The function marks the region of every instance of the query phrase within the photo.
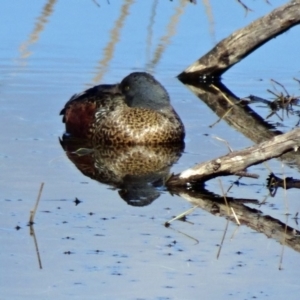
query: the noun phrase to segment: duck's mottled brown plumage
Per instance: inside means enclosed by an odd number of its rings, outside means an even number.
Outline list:
[[[121,144],[132,145],[136,144],[145,145],[154,145],[172,143],[179,143],[183,142],[184,136],[184,128],[182,122],[170,103],[168,94],[161,84],[154,79],[150,74],[137,72],[129,75],[122,81],[120,85],[101,85],[88,90],[79,95],[74,95],[67,103],[61,113],[66,126],[66,132],[74,137],[89,139],[95,144]]]
[[[159,144],[177,142],[181,142],[183,138],[182,134],[177,135],[182,125],[177,115],[164,114],[153,110],[143,108],[129,107],[124,103],[124,96],[116,94],[110,104],[100,107],[96,113],[96,120],[92,130],[94,133],[92,138],[95,142],[100,141],[109,144],[117,144],[122,143],[130,145],[133,144]]]
[[[93,135],[92,130],[92,126],[96,121],[96,112],[100,106],[106,105],[107,100],[109,100],[114,94],[118,92],[118,85],[100,85],[89,89],[82,93],[73,95],[70,100],[66,103],[64,108],[61,110],[60,115],[63,115],[63,121],[66,127],[66,133],[74,137],[85,139],[90,139]]]

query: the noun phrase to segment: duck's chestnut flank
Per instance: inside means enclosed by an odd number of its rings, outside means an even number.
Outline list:
[[[66,126],[66,133],[73,137],[78,138],[89,139],[95,144],[123,144],[132,145],[136,144],[151,145],[173,143],[182,143],[185,135],[184,127],[182,122],[170,103],[170,99],[168,94],[164,87],[150,74],[143,72],[134,72],[124,78],[120,84],[112,85],[102,85],[96,86],[80,94],[73,96],[66,104],[61,113],[64,122]]]

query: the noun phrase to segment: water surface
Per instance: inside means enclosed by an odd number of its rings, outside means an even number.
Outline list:
[[[58,140],[64,130],[59,112],[71,95],[96,84],[117,82],[131,72],[138,70],[151,72],[166,88],[186,127],[186,146],[181,158],[171,167],[171,172],[177,173],[197,163],[226,154],[229,149],[213,136],[225,139],[233,149],[241,149],[254,143],[223,120],[211,127],[219,119],[215,113],[180,82],[176,78],[187,66],[206,53],[218,41],[285,2],[272,0],[272,6],[260,1],[247,3],[254,11],[245,15],[244,9],[234,1],[211,1],[211,11],[200,2],[195,5],[187,1],[84,1],[39,1],[29,3],[25,1],[4,1],[0,3],[2,14],[0,57],[1,80],[0,87],[0,125],[2,129],[0,136],[0,181],[1,299],[199,299],[246,299],[258,298],[281,299],[299,299],[299,252],[246,226],[237,227],[234,221],[229,223],[221,252],[217,258],[227,219],[198,208],[187,219],[192,223],[175,221],[169,229],[162,226],[165,222],[194,205],[185,199],[159,188],[161,195],[149,205],[141,207],[129,205],[120,197],[118,191],[83,175],[67,157]],[[300,78],[298,60],[299,28],[295,27],[262,47],[223,75],[223,83],[240,98],[252,94],[268,99],[274,97],[266,91],[273,88],[270,79],[274,79],[284,84],[290,94],[299,96],[299,85],[292,77]],[[293,218],[300,208],[299,191],[295,189],[284,191],[279,189],[275,197],[267,197],[265,205],[250,204],[246,206],[258,209],[298,230],[298,223]],[[269,171],[264,164],[249,168],[249,172],[260,174],[260,180],[242,178],[231,190],[228,196],[263,201],[269,193],[265,185]],[[34,225],[42,266],[40,270],[32,236],[27,225],[30,211],[34,206],[41,181],[45,184]],[[290,168],[276,159],[267,164],[275,174],[299,178],[297,166]],[[290,115],[281,120],[275,115],[267,120],[284,132],[293,128],[298,120],[297,116]],[[270,114],[268,107],[260,103],[251,105],[252,109],[264,118]],[[205,185],[209,191],[222,195],[219,180],[212,180]],[[221,178],[225,190],[237,177]]]

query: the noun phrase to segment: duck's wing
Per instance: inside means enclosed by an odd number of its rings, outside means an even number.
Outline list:
[[[106,99],[110,99],[118,90],[118,85],[99,85],[82,92],[82,93],[73,95],[63,108],[59,114],[63,116],[62,120],[65,124],[67,133],[74,137],[83,138],[89,138],[90,133],[90,129],[92,125],[95,121],[95,115],[97,108],[105,103]]]
[[[67,110],[73,105],[84,105],[84,104],[88,105],[88,103],[95,103],[103,98],[103,95],[108,93],[112,94],[120,92],[119,91],[119,86],[118,84],[114,84],[110,85],[108,84],[104,84],[102,85],[98,85],[88,89],[80,93],[74,94],[67,102],[64,107],[60,112],[60,115],[64,115],[62,120],[65,124]]]

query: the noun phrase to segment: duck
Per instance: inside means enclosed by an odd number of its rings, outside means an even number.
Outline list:
[[[85,139],[91,141],[93,145],[156,145],[180,143],[184,143],[185,131],[183,123],[171,104],[169,94],[160,82],[155,79],[151,74],[144,72],[133,72],[124,78],[120,83],[111,85],[107,84],[95,86],[79,94],[73,95],[61,111],[62,119],[65,124],[66,130],[66,135],[73,138]]]

